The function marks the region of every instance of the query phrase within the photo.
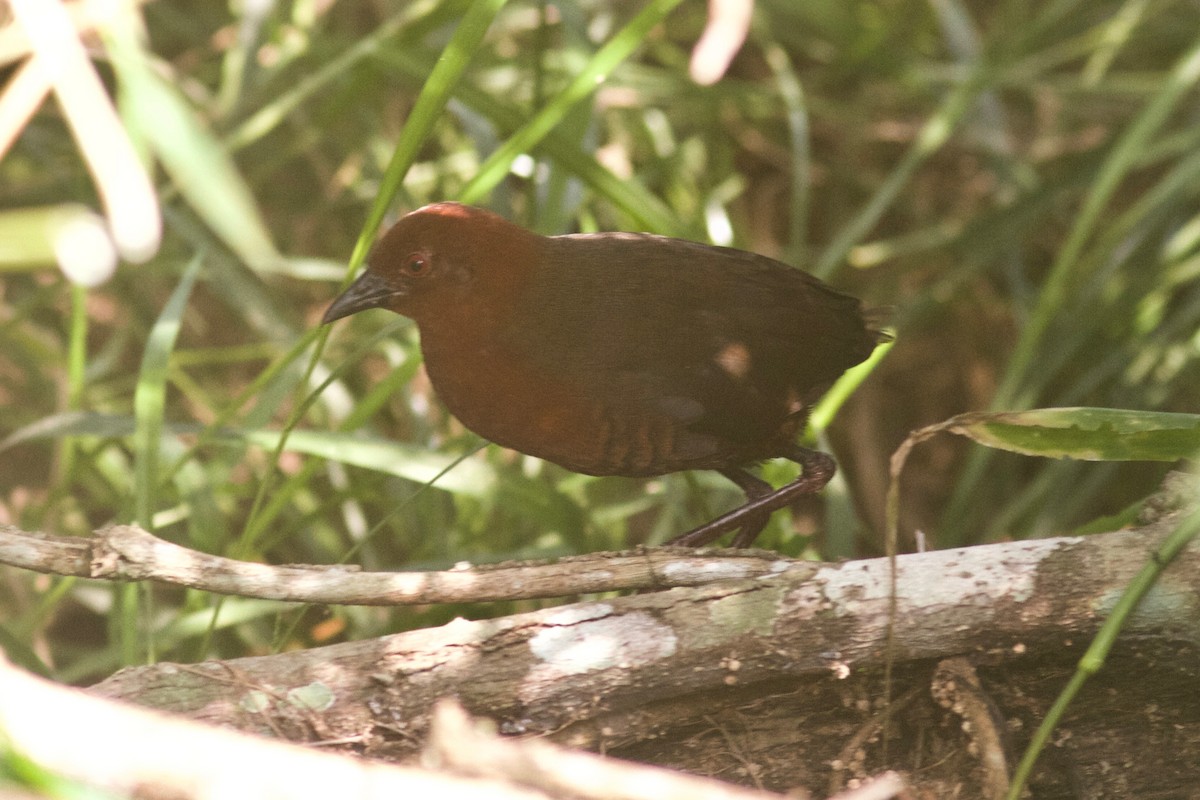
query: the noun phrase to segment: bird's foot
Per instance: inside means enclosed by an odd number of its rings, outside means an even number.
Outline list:
[[[666,542],[668,546],[689,547],[703,547],[730,531],[739,530],[731,545],[736,548],[749,547],[767,523],[773,512],[789,504],[798,497],[817,492],[825,486],[836,472],[836,464],[832,457],[824,453],[795,446],[785,456],[803,466],[802,474],[792,482],[773,491],[767,483],[740,470],[721,470],[724,474],[739,485],[747,495],[747,503],[705,524],[684,533]]]

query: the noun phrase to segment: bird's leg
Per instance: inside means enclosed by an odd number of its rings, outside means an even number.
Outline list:
[[[772,495],[776,490],[769,483],[741,469],[731,468],[719,470],[721,474],[735,483],[743,490],[747,500],[747,505]],[[758,513],[745,517],[745,521],[741,523],[739,531],[732,544],[733,547],[748,547],[769,522],[772,510],[765,510]]]
[[[747,503],[713,520],[666,542],[670,546],[702,547],[730,530],[740,529],[733,542],[734,547],[749,547],[765,525],[771,514],[801,496],[817,492],[827,484],[836,471],[836,464],[832,457],[824,453],[792,445],[783,456],[800,464],[803,470],[801,476],[775,491],[765,482],[739,469],[721,469],[721,473],[737,484],[747,494]]]

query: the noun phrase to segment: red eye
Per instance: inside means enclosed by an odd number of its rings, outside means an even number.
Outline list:
[[[411,277],[421,277],[428,273],[430,269],[430,261],[426,256],[419,254],[412,254],[404,261],[403,268],[404,273]]]

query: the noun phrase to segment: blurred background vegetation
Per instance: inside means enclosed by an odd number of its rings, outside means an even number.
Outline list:
[[[1194,411],[1200,391],[1200,103],[1200,14],[1194,4],[1157,0],[966,3],[953,0],[759,0],[748,39],[721,82],[701,87],[688,77],[688,59],[707,17],[705,2],[511,2],[499,10],[416,149],[388,219],[431,201],[467,198],[543,233],[641,229],[751,249],[811,270],[889,313],[897,344],[818,437],[843,468],[825,495],[776,515],[759,544],[795,555],[837,558],[880,553],[887,458],[909,431],[966,410],[1075,405]],[[320,313],[337,292],[418,97],[467,12],[488,4],[371,0],[148,1],[87,41],[136,145],[155,156],[164,230],[158,254],[92,289],[75,287],[54,267],[5,263],[0,288],[0,524],[81,536],[106,523],[136,521],[192,548],[279,563],[356,562],[368,569],[426,568],[656,544],[738,503],[741,494],[717,474],[697,473],[643,481],[582,476],[481,442],[442,410],[422,371],[415,326],[379,310],[317,332]],[[152,587],[113,587],[0,569],[0,643],[25,664],[62,680],[85,682],[146,658],[185,660],[266,652],[535,607],[535,603],[405,609],[305,608]],[[1117,526],[1157,484],[1168,465],[1073,463],[991,453],[946,436],[918,447],[903,480],[903,526],[945,546]],[[103,208],[59,102],[42,104],[0,163],[0,237],[18,210],[72,202]],[[662,16],[581,102],[554,111],[546,138],[520,152],[495,188],[474,182],[481,165],[585,70],[605,44],[653,5]],[[25,51],[10,19],[0,38],[0,66],[11,79]],[[763,473],[776,484],[795,475],[793,465],[769,463]],[[280,430],[297,424],[277,458]]]

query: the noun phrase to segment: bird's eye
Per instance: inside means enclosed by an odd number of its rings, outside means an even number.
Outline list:
[[[430,270],[430,262],[428,258],[421,254],[411,254],[403,263],[403,270],[405,274],[411,277],[420,277],[426,275]]]

